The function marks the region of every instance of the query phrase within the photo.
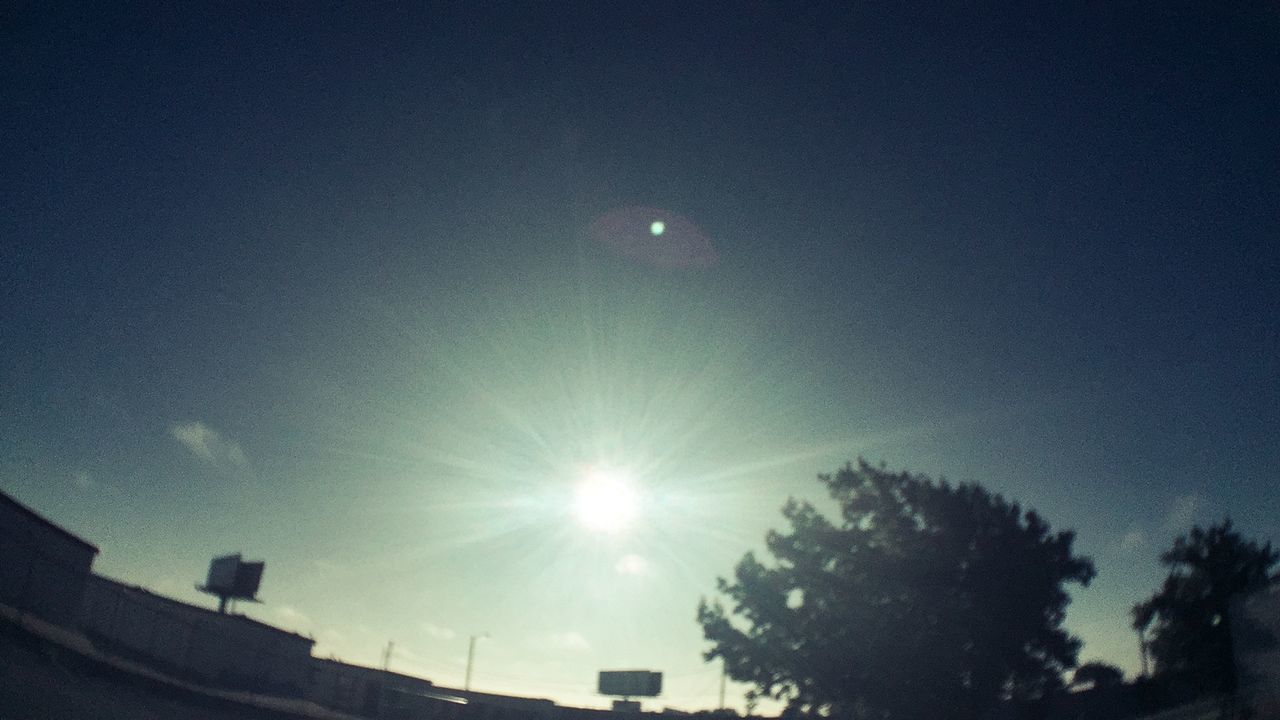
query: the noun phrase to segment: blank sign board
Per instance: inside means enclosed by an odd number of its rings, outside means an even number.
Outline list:
[[[258,591],[265,564],[261,561],[247,562],[238,554],[214,558],[211,562],[205,586],[201,589],[212,594],[237,599],[253,599]]]
[[[662,673],[644,670],[622,670],[618,671],[599,671],[598,692],[604,695],[627,697],[652,697],[657,696],[661,693],[662,683]]]
[[[210,564],[206,583],[206,587],[213,591],[221,592],[225,591],[229,594],[234,585],[241,556],[237,554],[214,558]]]

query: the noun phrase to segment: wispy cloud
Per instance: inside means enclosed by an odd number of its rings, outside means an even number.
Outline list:
[[[628,554],[617,561],[615,565],[615,572],[621,575],[640,576],[647,575],[650,570],[650,566],[647,560],[642,556],[635,554]]]
[[[274,609],[275,614],[282,622],[296,627],[301,626],[307,626],[311,624],[311,620],[307,615],[295,608],[289,605],[280,605]]]
[[[1145,549],[1148,543],[1148,538],[1147,534],[1144,530],[1135,528],[1128,531],[1121,537],[1119,545],[1121,550],[1125,552],[1136,552]]]
[[[194,421],[189,423],[175,424],[169,429],[170,435],[194,455],[214,465],[242,469],[248,468],[248,459],[239,443],[224,436],[208,425],[200,421]]]
[[[558,649],[579,652],[589,650],[591,646],[587,639],[576,631],[553,632],[549,637],[550,644]]]
[[[186,579],[173,576],[165,576],[159,578],[154,581],[154,590],[163,595],[175,596],[190,588],[190,584]]]
[[[1202,504],[1201,498],[1195,493],[1189,493],[1175,498],[1165,518],[1164,525],[1166,530],[1181,532],[1189,528]]]
[[[74,485],[81,490],[93,490],[98,484],[93,477],[86,472],[81,471],[74,473],[72,480]]]
[[[312,653],[317,657],[337,658],[339,653],[345,653],[350,646],[347,636],[339,631],[328,628],[318,630],[316,637],[316,645]]]
[[[346,565],[321,558],[312,558],[311,563],[314,568],[322,572],[331,573],[341,572],[346,570]]]
[[[420,627],[426,634],[434,638],[442,640],[449,640],[457,637],[457,633],[453,630],[447,627],[440,626],[429,622],[421,623]]]

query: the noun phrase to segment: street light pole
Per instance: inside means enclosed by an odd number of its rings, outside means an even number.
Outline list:
[[[719,695],[719,710],[725,710],[725,699],[727,675],[727,661],[722,657],[722,672]]]
[[[479,635],[471,635],[469,641],[469,646],[466,670],[464,686],[464,691],[470,691],[472,672],[474,660],[475,648],[477,639],[490,636],[486,632]]]

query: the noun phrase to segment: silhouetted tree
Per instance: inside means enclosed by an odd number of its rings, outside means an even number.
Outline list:
[[[737,565],[733,582],[720,578],[717,586],[732,604],[729,611],[719,600],[699,603],[698,619],[711,646],[705,659],[722,658],[731,677],[755,685],[754,692],[788,702],[784,715],[819,714],[852,718],[973,718],[1004,700],[1033,701],[1062,689],[1062,672],[1074,665],[1080,642],[1061,629],[1069,599],[1064,583],[1088,584],[1096,572],[1090,560],[1072,555],[1073,532],[1054,533],[1039,515],[971,483],[952,485],[909,473],[893,473],[860,460],[820,479],[839,506],[839,521],[831,522],[810,504],[790,499],[782,510],[791,532],[769,531],[765,543],[776,561],[767,566],[749,552]]]
[[[1072,686],[1088,685],[1092,687],[1108,687],[1118,685],[1123,682],[1123,672],[1116,666],[1108,663],[1097,661],[1081,664],[1073,673]]]
[[[1179,536],[1171,549],[1161,556],[1161,562],[1171,569],[1160,590],[1133,609],[1135,628],[1150,633],[1149,646],[1157,678],[1191,687],[1202,693],[1234,692],[1237,684],[1232,638],[1231,600],[1264,587],[1278,578],[1271,571],[1280,558],[1269,542],[1264,545],[1242,539],[1228,519],[1207,529],[1193,527],[1189,534]]]

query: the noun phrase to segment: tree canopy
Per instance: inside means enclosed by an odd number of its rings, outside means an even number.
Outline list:
[[[1096,688],[1116,686],[1123,682],[1123,673],[1120,668],[1109,663],[1098,661],[1092,661],[1080,665],[1074,672],[1071,684],[1076,687],[1086,685]]]
[[[766,564],[749,551],[736,566],[733,580],[718,579],[718,588],[730,603],[702,600],[697,617],[711,646],[705,659],[722,658],[731,678],[755,685],[755,692],[787,702],[789,712],[856,718],[975,717],[1004,699],[1034,700],[1062,688],[1062,673],[1075,664],[1080,642],[1061,628],[1070,599],[1063,585],[1071,581],[1087,585],[1096,572],[1090,560],[1072,554],[1073,532],[1053,532],[1043,517],[973,483],[952,484],[905,472],[892,472],[862,460],[819,478],[839,507],[839,518],[832,522],[809,503],[789,499],[782,511],[791,529],[767,533],[766,546],[774,561]]]
[[[1263,545],[1243,539],[1228,519],[1206,529],[1196,526],[1176,539],[1171,549],[1162,554],[1161,562],[1171,569],[1161,588],[1150,598],[1134,607],[1134,628],[1149,633],[1148,643],[1156,676],[1191,686],[1201,692],[1234,692],[1237,681],[1233,654],[1231,604],[1233,599],[1266,587],[1278,577],[1271,572],[1280,558],[1269,542]]]

